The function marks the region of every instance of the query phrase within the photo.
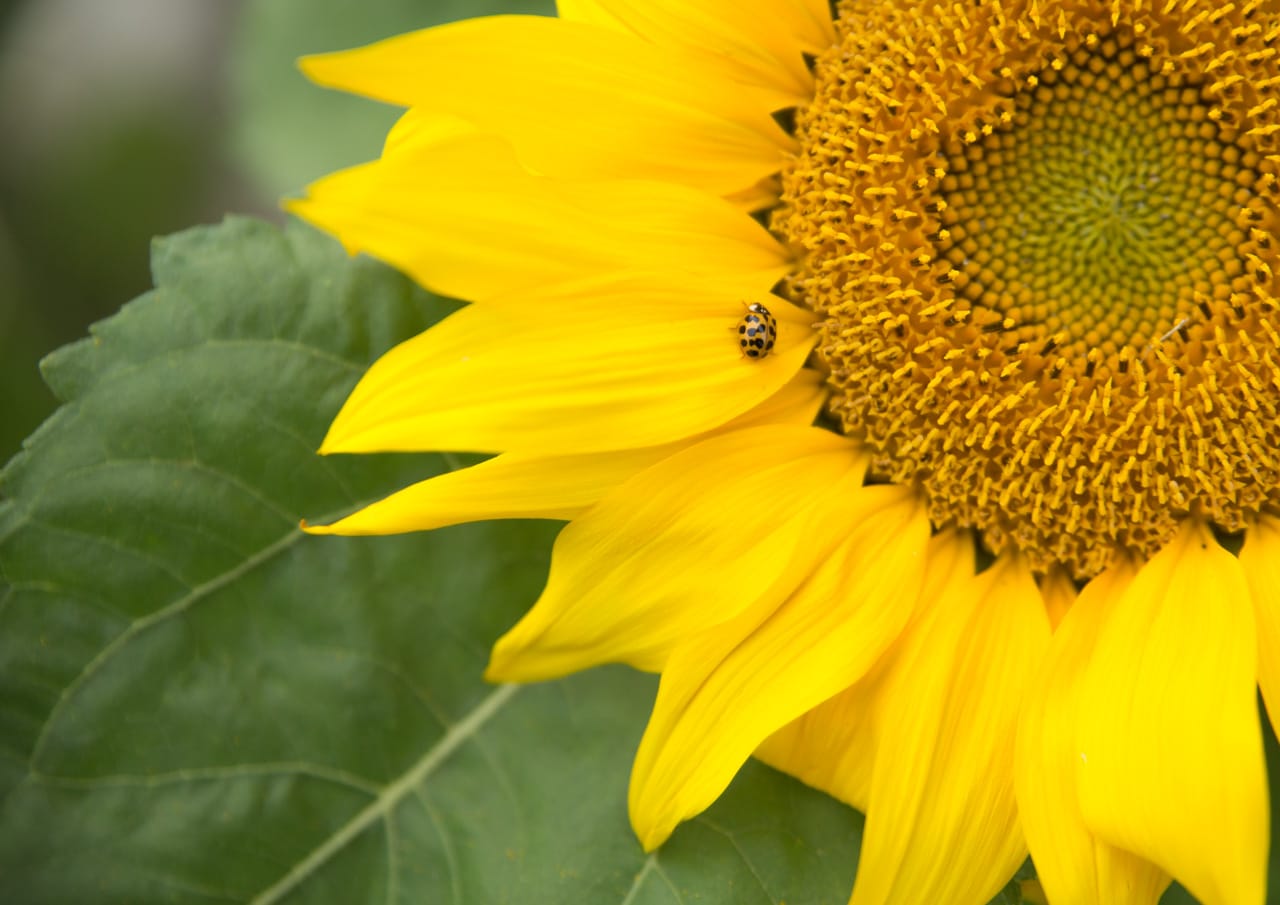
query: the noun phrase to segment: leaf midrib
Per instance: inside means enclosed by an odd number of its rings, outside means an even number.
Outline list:
[[[350,819],[273,884],[252,899],[250,905],[272,905],[296,887],[368,827],[385,816],[393,809],[456,750],[500,711],[522,687],[515,685],[503,685],[491,692],[464,718],[449,728],[441,739],[397,779],[385,786],[373,801]]]

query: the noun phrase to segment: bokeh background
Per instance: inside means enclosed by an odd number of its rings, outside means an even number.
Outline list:
[[[292,63],[300,54],[339,49],[463,16],[500,12],[551,12],[552,2],[485,0],[110,0],[0,0],[0,464],[7,460],[57,404],[38,373],[38,362],[47,352],[86,335],[87,327],[149,288],[148,248],[151,238],[242,212],[280,221],[278,199],[331,169],[374,157],[397,111],[312,87]]]
[[[0,19],[0,460],[7,459],[56,404],[37,372],[37,361],[54,348],[85,335],[87,324],[106,316],[150,285],[147,250],[151,236],[220,218],[226,210],[270,211],[274,206],[268,194],[233,161],[230,151],[229,44],[245,3],[182,0],[8,0]]]

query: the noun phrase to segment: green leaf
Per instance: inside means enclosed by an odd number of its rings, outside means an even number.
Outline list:
[[[338,406],[370,360],[451,310],[379,264],[346,257],[336,245],[301,227],[237,220],[159,241],[154,254],[155,289],[46,362],[46,377],[64,404],[2,474],[0,510],[0,872],[6,900],[25,903],[394,902],[437,903],[845,903],[851,886],[862,821],[851,811],[762,766],[750,765],[718,806],[685,827],[654,857],[643,854],[629,829],[625,802],[628,768],[654,694],[653,678],[616,667],[533,687],[489,687],[480,678],[490,644],[533,602],[545,574],[554,524],[497,522],[393,538],[313,538],[299,533],[299,517],[326,519],[450,465],[439,456],[319,457],[312,453]]]
[[[231,71],[233,103],[231,150],[268,198],[296,192],[307,183],[331,171],[377,157],[383,139],[400,110],[309,84],[293,62],[303,55],[347,49],[409,31],[462,18],[496,14],[554,14],[554,0],[368,0],[359,4],[344,0],[246,0],[231,47]]]

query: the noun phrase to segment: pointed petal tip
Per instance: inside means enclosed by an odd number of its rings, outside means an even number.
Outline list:
[[[505,674],[500,666],[495,665],[492,660],[485,669],[482,675],[483,680],[488,683],[498,685],[503,684],[507,684],[513,681],[510,677]]]
[[[565,668],[559,657],[538,652],[535,638],[521,637],[528,633],[521,630],[523,622],[518,624],[497,640],[491,651],[490,660],[484,672],[484,680],[493,683],[527,683],[545,681],[559,678],[573,671],[573,667]]]
[[[435,451],[421,446],[402,446],[390,447],[372,442],[368,438],[369,430],[362,429],[368,425],[361,425],[353,414],[352,401],[359,396],[367,399],[369,393],[362,393],[364,383],[369,373],[368,369],[360,382],[344,402],[342,407],[334,417],[317,449],[317,454],[323,456],[339,454],[399,451]]]
[[[495,653],[483,674],[484,681],[494,684],[528,684],[554,680],[562,677],[573,670],[555,670],[543,668],[535,661],[514,655],[500,658]]]
[[[661,815],[650,791],[637,785],[637,774],[633,772],[628,800],[629,819],[634,833],[646,853],[651,853],[664,844],[671,835],[679,821]]]
[[[670,837],[670,832],[663,834],[659,834],[651,832],[647,834],[642,834],[639,829],[635,829],[636,833],[643,850],[646,854],[650,854],[657,850]]]
[[[285,198],[280,200],[280,208],[286,213],[300,220],[337,240],[349,257],[355,257],[364,251],[363,247],[354,240],[344,228],[341,216],[328,209],[325,202],[317,197],[319,192],[323,192],[329,177],[308,185],[305,196],[294,198]],[[340,179],[341,171],[332,177]]]
[[[501,649],[501,639],[491,652],[490,659],[483,673],[483,680],[492,684],[502,684],[520,681],[511,669],[510,658],[504,655]]]
[[[333,525],[316,525],[309,523],[305,518],[299,520],[299,529],[306,534],[314,536],[326,536],[338,533],[333,530]]]
[[[342,56],[346,51],[335,53],[323,53],[309,54],[296,58],[295,66],[307,79],[320,86],[329,87],[332,80],[332,58],[336,56]]]
[[[519,677],[513,674],[511,668],[512,658],[504,643],[507,636],[503,636],[495,644],[490,653],[490,659],[484,671],[483,676],[484,681],[494,684],[499,684],[519,681]]]
[[[343,452],[340,441],[334,438],[333,424],[315,451],[318,455],[325,456]]]

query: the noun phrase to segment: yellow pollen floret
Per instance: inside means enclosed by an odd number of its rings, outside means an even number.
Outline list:
[[[822,318],[819,360],[828,373],[832,415],[877,452],[872,473],[923,488],[935,526],[973,526],[992,552],[1019,549],[1040,572],[1056,566],[1087,580],[1122,551],[1146,558],[1158,551],[1189,513],[1235,532],[1280,498],[1280,350],[1276,196],[1280,154],[1280,62],[1273,47],[1277,2],[1232,6],[1198,1],[1152,9],[1150,3],[980,2],[967,4],[858,1],[840,5],[838,45],[816,62],[817,96],[797,117],[798,154],[785,171],[773,229],[797,248],[802,262],[788,289]]]

